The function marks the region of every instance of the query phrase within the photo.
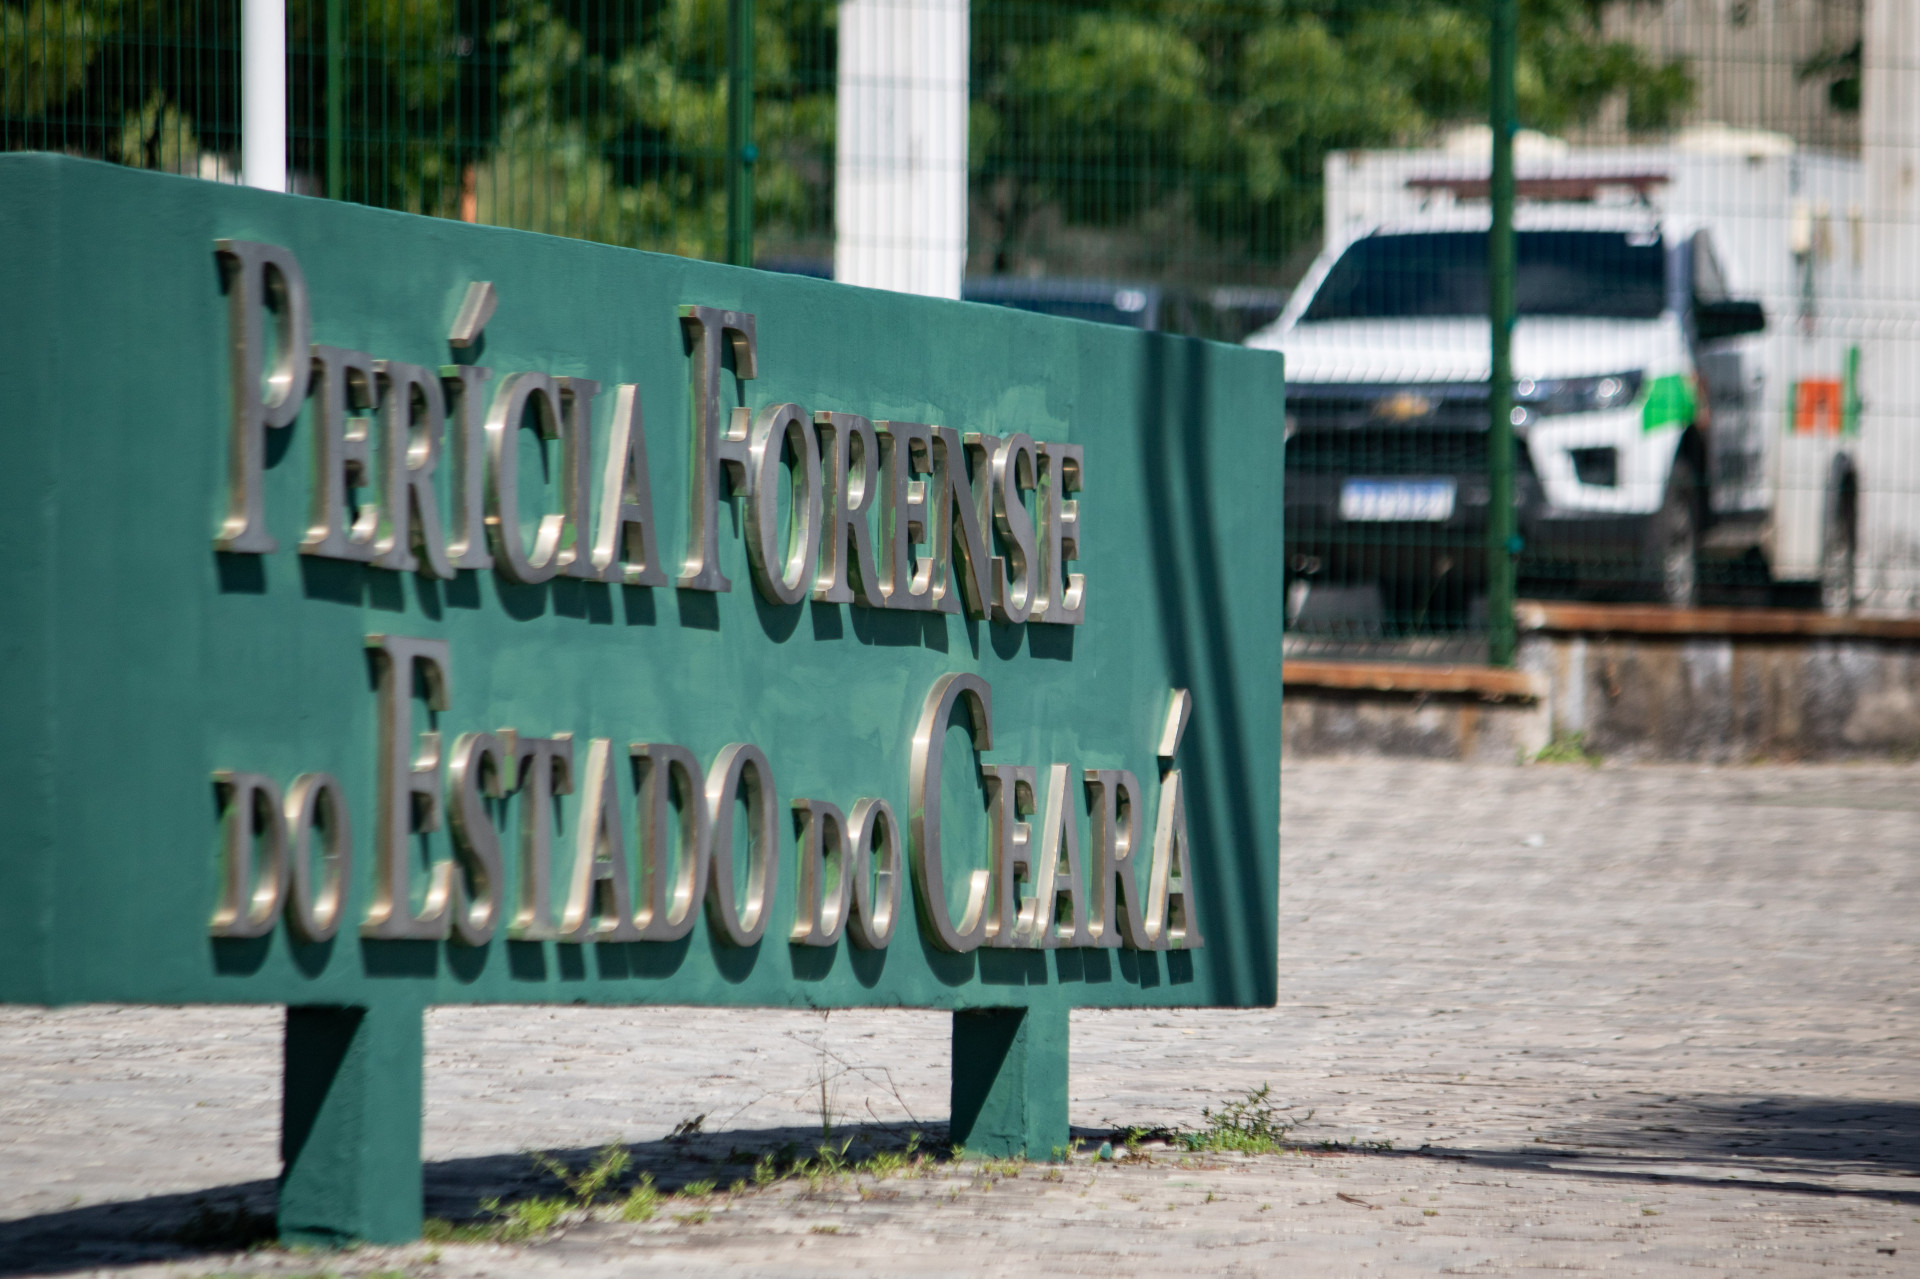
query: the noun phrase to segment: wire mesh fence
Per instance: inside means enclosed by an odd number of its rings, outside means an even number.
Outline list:
[[[729,9],[724,0],[594,0],[549,4],[534,0],[289,0],[286,9],[289,188],[297,193],[700,257],[724,257],[727,214]],[[225,181],[240,180],[241,3],[233,0],[8,0],[0,8],[5,93],[0,128],[6,149],[52,150]],[[756,192],[763,241],[771,252],[790,242],[830,252],[834,81],[832,7],[816,0],[758,0],[754,106],[759,132]]]
[[[1289,359],[1286,415],[1246,429],[1287,431],[1288,650],[1472,659],[1487,652],[1489,564],[1510,553],[1522,595],[1900,611],[1920,603],[1920,463],[1911,444],[1920,398],[1911,311],[1920,294],[1920,15],[1900,0],[1527,0],[1519,6],[1512,402],[1514,538],[1490,553],[1489,0],[330,0],[288,0],[286,165],[293,192],[453,218],[1275,347]],[[223,182],[241,180],[241,0],[0,0],[0,148],[52,150]]]

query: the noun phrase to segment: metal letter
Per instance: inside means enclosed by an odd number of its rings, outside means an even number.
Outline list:
[[[1093,890],[1090,895],[1090,927],[1096,946],[1152,949],[1154,944],[1135,870],[1135,855],[1141,848],[1142,830],[1138,781],[1129,770],[1087,770],[1083,773],[1092,812]],[[1115,889],[1116,879],[1120,888],[1117,902]]]
[[[1171,692],[1162,732],[1156,748],[1156,756],[1170,763],[1177,752],[1191,715],[1193,700],[1190,690],[1174,688]]]
[[[470,348],[478,342],[485,327],[496,310],[498,303],[497,293],[491,282],[470,282],[448,337],[449,346],[458,349]]]
[[[703,789],[703,775],[696,757],[684,747],[663,743],[633,743],[629,749],[638,777],[638,820],[641,885],[635,920],[645,941],[676,941],[690,933],[708,878],[709,816]],[[669,879],[670,834],[668,821],[677,798],[680,817],[679,859],[678,872]]]
[[[990,548],[978,498],[988,495],[991,476],[991,455],[974,460],[972,454],[985,451],[968,448],[955,428],[934,426],[932,446],[934,506],[933,557],[938,565],[935,584],[936,611],[986,618],[992,599]]]
[[[1036,552],[1036,530],[1033,515],[1022,500],[1020,492],[1037,490],[1035,442],[1026,433],[1017,433],[1004,439],[995,451],[990,482],[994,523],[1007,556],[996,556],[992,572],[994,596],[992,617],[996,621],[1015,625],[1024,623],[1044,608],[1040,593],[1040,565]]]
[[[220,238],[214,242],[228,293],[229,335],[229,381],[228,510],[214,544],[219,551],[264,554],[277,550],[277,541],[267,532],[262,489],[266,430],[286,427],[294,421],[307,395],[310,372],[310,316],[306,283],[295,256],[284,247]],[[265,369],[263,308],[270,306],[276,314],[279,355],[271,371]]]
[[[287,878],[286,833],[279,789],[270,777],[255,773],[218,769],[213,775],[223,808],[223,894],[210,923],[214,937],[251,938],[269,934],[281,909]],[[265,864],[256,868],[254,855],[256,835],[266,839]]]
[[[937,556],[930,551],[916,560],[916,547],[929,538],[929,480],[912,478],[917,474],[931,478],[933,467],[931,456],[932,428],[918,423],[884,421],[876,424],[881,440],[882,466],[886,475],[881,504],[882,551],[880,570],[889,609],[928,610],[934,608],[933,577]]]
[[[1040,607],[1031,620],[1079,626],[1084,620],[1084,575],[1066,573],[1066,563],[1080,558],[1078,502],[1065,496],[1082,488],[1083,450],[1078,444],[1039,443],[1041,512],[1045,535]]]
[[[863,949],[882,949],[888,945],[897,923],[902,895],[902,847],[899,827],[891,807],[881,798],[863,798],[857,802],[851,814],[848,838],[852,857],[848,872],[853,888],[852,911],[848,921],[848,932],[854,945]],[[884,860],[875,866],[875,847],[885,847]]]
[[[519,902],[508,932],[514,940],[552,940],[557,936],[551,917],[551,854],[553,797],[573,793],[573,760],[571,734],[557,734],[550,738],[532,738],[502,732],[514,765],[520,799],[520,843],[521,857]]]
[[[418,365],[383,360],[374,362],[383,384],[382,409],[381,511],[387,528],[380,553],[372,562],[377,567],[406,572],[420,568],[414,547],[423,552],[426,575],[444,580],[453,576],[441,530],[433,475],[438,462],[446,414],[441,385],[433,371]]]
[[[1022,935],[1021,922],[1026,913],[1019,884],[1024,881],[1033,886],[1032,823],[1017,819],[1034,811],[1036,770],[1030,765],[992,765],[981,768],[988,798],[990,837],[990,865],[994,888],[993,903],[987,926],[987,946],[1009,948],[1033,944]]]
[[[501,798],[510,786],[508,752],[500,738],[490,733],[466,733],[456,739],[448,767],[449,810],[457,857],[465,864],[466,874],[453,874],[451,910],[453,936],[467,946],[483,946],[491,940],[502,912],[503,873],[500,837],[485,804],[485,798]]]
[[[301,941],[316,943],[334,938],[344,915],[352,865],[351,825],[344,792],[335,776],[310,771],[297,776],[284,802],[286,827],[290,836],[287,914],[291,930]],[[324,832],[321,859],[322,868],[318,893],[314,890],[310,858],[312,832],[317,825]]]
[[[1078,836],[1076,806],[1071,795],[1070,770],[1066,764],[1056,763],[1050,766],[1040,848],[1034,871],[1034,895],[1024,923],[1028,944],[1044,948],[1094,946],[1096,941],[1089,928]],[[1067,923],[1060,923],[1059,902],[1064,895],[1069,902]]]
[[[948,910],[940,836],[940,800],[945,737],[955,706],[963,697],[970,705],[974,749],[980,752],[991,748],[991,688],[980,676],[962,671],[940,676],[929,691],[911,744],[909,829],[910,861],[923,926],[938,949],[959,954],[974,950],[987,938],[990,874],[986,869],[972,872],[961,922],[956,927]]]
[[[848,922],[853,887],[846,817],[837,806],[825,801],[799,799],[792,802],[797,829],[799,879],[796,888],[796,914],[788,939],[794,944],[821,947],[836,945]]]
[[[621,384],[616,389],[607,460],[604,468],[593,561],[599,580],[633,586],[664,586],[668,582],[658,552],[639,388],[634,384]]]
[[[360,933],[363,937],[387,939],[444,939],[450,932],[451,860],[434,863],[421,911],[411,910],[411,845],[414,834],[437,830],[441,821],[442,759],[439,732],[421,733],[417,757],[412,727],[412,705],[416,674],[426,686],[428,706],[442,712],[450,706],[449,648],[446,641],[374,634],[365,640],[377,666],[379,722],[375,892]]]
[[[758,589],[765,600],[777,605],[793,605],[804,599],[814,580],[819,550],[822,508],[820,454],[811,416],[798,404],[786,403],[765,407],[756,415],[750,438],[751,495],[747,505],[746,528],[749,563]],[[779,524],[779,475],[784,451],[792,453],[788,528],[782,549]]]
[[[597,381],[576,377],[555,378],[563,403],[562,507],[565,521],[560,550],[561,576],[587,580],[601,580],[601,571],[593,558],[591,539],[594,530],[591,515],[592,404],[601,387]]]
[[[1197,949],[1203,945],[1195,910],[1191,852],[1186,823],[1181,771],[1173,768],[1164,775],[1159,799],[1151,877],[1145,924],[1155,949]]]
[[[880,452],[876,433],[869,419],[849,413],[817,412],[814,419],[827,470],[825,527],[823,531],[819,572],[814,583],[814,599],[831,603],[856,602],[867,608],[885,608],[886,602],[875,560],[870,514],[880,493]]]
[[[534,407],[535,422],[528,427],[543,439],[559,438],[562,409],[558,387],[550,377],[540,372],[521,372],[504,378],[495,396],[485,424],[490,462],[487,521],[492,537],[492,550],[501,573],[516,584],[536,584],[551,579],[560,567],[561,539],[567,522],[564,513],[542,515],[531,553],[522,540],[518,502],[518,431],[525,423],[527,407]]]
[[[446,365],[440,371],[452,429],[450,449],[453,476],[451,510],[452,536],[447,547],[451,568],[482,570],[492,567],[493,560],[487,549],[486,522],[486,434],[482,387],[491,377],[491,369],[476,366]]]
[[[708,812],[707,911],[710,924],[732,945],[744,947],[756,944],[765,932],[777,883],[779,857],[777,799],[771,768],[763,753],[752,744],[734,743],[722,748],[708,772],[706,787]],[[745,795],[749,824],[749,865],[744,896],[736,901],[733,877],[733,825],[736,800]]]
[[[374,487],[375,479],[370,450],[369,419],[353,416],[354,410],[374,409],[379,401],[374,359],[366,353],[317,344],[312,349],[310,381],[316,385],[318,406],[314,422],[313,472],[307,533],[300,544],[301,554],[363,562],[374,559],[382,509],[377,499],[360,503],[357,516],[349,530],[345,517],[348,499],[354,489]]]
[[[641,932],[634,922],[631,895],[631,872],[627,855],[612,762],[612,744],[609,738],[590,739],[579,808],[575,823],[575,850],[568,899],[563,911],[557,940],[568,942],[602,941],[622,942],[643,940]]]
[[[720,569],[718,558],[718,512],[723,469],[735,492],[747,492],[749,457],[745,423],[737,413],[730,428],[723,424],[720,382],[722,339],[732,340],[737,378],[743,381],[756,377],[755,318],[751,314],[699,306],[680,306],[680,316],[691,359],[692,442],[690,452],[689,532],[686,555],[677,585],[684,589],[729,592],[732,584]]]

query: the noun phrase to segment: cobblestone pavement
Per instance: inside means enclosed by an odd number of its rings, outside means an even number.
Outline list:
[[[319,1257],[268,1250],[238,1257],[168,1242],[197,1213],[269,1207],[276,1155],[278,1015],[269,1009],[0,1009],[0,1275],[115,1265],[114,1274],[530,1275],[1147,1273],[1460,1274],[1569,1270],[1658,1275],[1920,1275],[1920,772],[1908,767],[1531,769],[1367,762],[1301,764],[1285,770],[1281,1006],[1253,1012],[1082,1013],[1074,1019],[1072,1117],[1078,1130],[1199,1124],[1200,1113],[1266,1082],[1302,1123],[1297,1154],[1191,1160],[1149,1149],[1147,1161],[990,1171],[964,1164],[918,1179],[774,1189],[670,1204],[652,1223],[582,1223],[534,1245],[417,1245]],[[484,1194],[529,1191],[528,1148],[580,1157],[609,1140],[628,1142],[666,1186],[739,1175],[724,1152],[816,1139],[823,1076],[836,1123],[939,1129],[945,1108],[946,1018],[930,1014],[482,1009],[438,1010],[429,1017],[426,1130],[430,1211],[462,1215]],[[696,1114],[711,1137],[673,1142],[668,1132]]]

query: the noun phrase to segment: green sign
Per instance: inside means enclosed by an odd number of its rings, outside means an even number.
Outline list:
[[[252,1002],[289,1006],[281,1227],[289,1237],[399,1239],[418,1233],[421,1009],[457,1001],[954,1009],[954,1138],[980,1150],[1045,1150],[1066,1140],[1066,1010],[1073,1006],[1264,1005],[1276,999],[1281,578],[1281,363],[1264,353],[38,156],[0,157],[0,293],[10,385],[8,465],[0,469],[1,702],[0,997],[10,1001]]]

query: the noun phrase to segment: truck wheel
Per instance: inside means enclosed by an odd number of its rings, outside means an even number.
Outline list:
[[[1820,578],[1821,608],[1826,614],[1839,615],[1852,613],[1858,605],[1856,578],[1857,546],[1857,503],[1854,487],[1849,473],[1835,475],[1836,483],[1830,484],[1823,524],[1823,538]]]
[[[1698,603],[1698,566],[1699,532],[1697,489],[1693,468],[1685,458],[1677,458],[1671,470],[1663,502],[1652,523],[1650,566],[1659,601],[1673,607],[1690,608]]]

